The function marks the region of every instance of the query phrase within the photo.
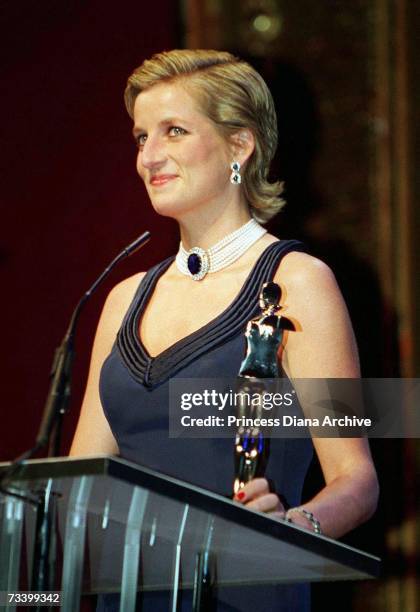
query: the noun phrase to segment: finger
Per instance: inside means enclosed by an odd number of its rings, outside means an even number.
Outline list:
[[[245,484],[245,486],[235,495],[235,499],[243,503],[246,503],[262,495],[269,493],[269,486],[267,480],[264,478],[256,478]]]
[[[285,520],[285,516],[286,512],[284,511],[276,511],[274,512],[270,512],[269,514],[270,518],[281,519]]]
[[[277,495],[273,493],[268,493],[252,500],[245,504],[247,508],[257,510],[263,512],[275,512],[284,513],[284,508],[279,499]]]

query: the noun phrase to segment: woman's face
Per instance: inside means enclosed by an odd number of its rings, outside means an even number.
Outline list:
[[[179,84],[158,84],[139,94],[134,104],[134,124],[133,133],[138,144],[137,171],[144,182],[153,206],[158,213],[177,219],[181,218],[183,214],[217,204],[223,205],[233,188],[238,190],[237,186],[232,186],[229,180],[232,152],[226,141],[215,128],[213,123],[200,111],[197,101]]]

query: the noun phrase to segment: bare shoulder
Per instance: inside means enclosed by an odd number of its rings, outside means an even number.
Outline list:
[[[114,286],[108,295],[108,300],[115,302],[119,302],[123,303],[133,298],[135,292],[146,273],[145,272],[141,272],[133,275],[125,279]]]
[[[342,296],[331,268],[321,260],[308,254],[300,252],[291,252],[285,256],[279,266],[275,275],[275,280],[282,288],[284,306],[290,309],[309,312],[313,315],[328,307],[330,309],[343,308],[344,304]]]
[[[358,375],[358,362],[357,349],[347,308],[333,273],[327,264],[309,254],[298,252],[291,252],[283,259],[276,272],[275,279],[282,289],[282,313],[293,323],[295,331],[287,334],[284,349],[284,365],[293,377],[350,377]]]
[[[336,286],[335,277],[330,267],[320,259],[303,252],[294,251],[289,253],[284,257],[277,270],[275,277],[276,282],[283,282],[289,285],[298,287],[311,286],[311,285],[318,286],[320,282],[324,285],[332,284]]]
[[[108,316],[113,319],[122,319],[130,304],[133,299],[137,289],[140,283],[145,276],[145,272],[140,272],[127,278],[115,285],[109,293],[106,300],[103,311],[103,315]]]

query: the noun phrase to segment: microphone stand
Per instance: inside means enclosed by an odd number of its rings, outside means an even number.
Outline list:
[[[150,232],[146,231],[132,243],[119,253],[82,297],[74,310],[64,337],[61,343],[55,352],[50,376],[51,382],[44,408],[43,415],[34,446],[16,459],[9,467],[0,482],[0,492],[17,497],[35,505],[37,509],[36,527],[31,584],[31,590],[36,591],[54,590],[55,576],[55,556],[56,544],[55,521],[57,509],[57,495],[51,490],[52,480],[40,491],[32,492],[36,495],[18,492],[6,486],[18,471],[25,461],[49,444],[48,456],[59,456],[63,418],[67,411],[71,392],[71,374],[74,355],[74,342],[75,332],[81,311],[84,305],[96,289],[120,261],[134,253],[150,239]]]

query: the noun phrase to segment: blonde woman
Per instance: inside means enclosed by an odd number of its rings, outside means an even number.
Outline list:
[[[289,378],[350,378],[360,376],[357,350],[347,310],[330,268],[305,252],[300,242],[278,239],[265,231],[263,225],[283,206],[280,184],[267,182],[269,167],[277,146],[277,125],[272,97],[262,77],[249,65],[226,52],[177,50],[154,55],[131,74],[125,93],[125,105],[134,122],[133,133],[138,148],[137,169],[156,212],[178,221],[181,241],[178,253],[145,273],[141,272],[114,287],[106,301],[96,334],[88,383],[71,454],[87,456],[100,453],[119,454],[123,457],[225,495],[232,487],[232,441],[228,439],[168,439],[168,386],[170,378],[201,378],[236,377],[244,354],[244,332],[247,321],[258,312],[258,297],[262,283],[272,279],[282,288],[284,314],[296,323],[296,331],[285,334],[278,360]],[[276,493],[271,492],[266,478],[254,479],[243,488],[236,501],[254,509],[284,517],[283,498],[296,509],[289,517],[299,526],[337,538],[369,518],[377,505],[378,485],[367,443],[362,439],[320,439],[313,440],[326,483],[314,498],[301,500],[302,485],[312,454],[312,441],[295,439],[272,440],[267,477],[275,483]],[[218,610],[307,610],[309,605],[307,588],[294,586],[259,589],[232,589],[221,591]],[[168,609],[164,595],[154,594],[144,603],[146,610]],[[101,610],[113,610],[117,603],[104,599]]]

